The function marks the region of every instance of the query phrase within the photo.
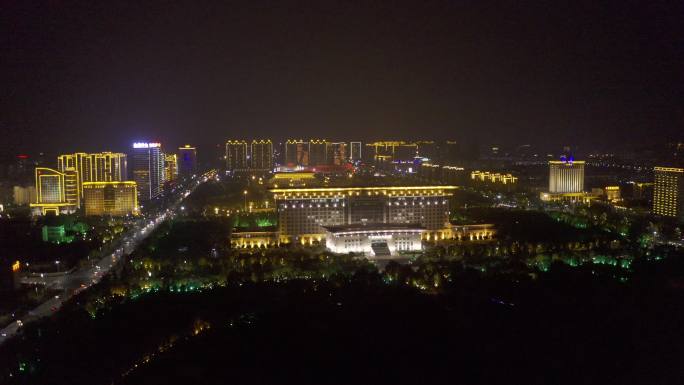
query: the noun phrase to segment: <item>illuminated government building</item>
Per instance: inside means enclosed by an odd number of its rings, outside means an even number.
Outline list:
[[[681,218],[684,216],[684,210],[682,210],[682,194],[684,191],[684,168],[660,167],[654,167],[654,176],[655,182],[653,200],[653,213],[658,215]]]
[[[579,201],[588,201],[592,196],[584,191],[584,177],[585,161],[576,161],[571,157],[569,158],[563,157],[558,161],[549,161],[549,191],[541,193],[540,198],[545,201],[555,201],[562,200],[578,202]]]
[[[278,212],[278,227],[280,242],[293,242],[306,245],[325,241],[326,247],[335,252],[363,252],[373,256],[390,255],[398,251],[414,251],[422,249],[422,240],[436,240],[451,237],[452,228],[449,222],[449,198],[457,187],[453,186],[411,186],[409,187],[358,187],[336,188],[276,188],[271,190]]]
[[[133,181],[124,181],[122,182],[85,182],[83,186],[84,196],[85,215],[91,216],[96,215],[124,216],[130,214],[138,214],[138,209],[136,183]]]

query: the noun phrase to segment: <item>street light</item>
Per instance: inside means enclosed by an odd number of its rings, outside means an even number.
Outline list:
[[[247,211],[247,197],[248,191],[246,190],[243,191],[244,199],[244,210]]]

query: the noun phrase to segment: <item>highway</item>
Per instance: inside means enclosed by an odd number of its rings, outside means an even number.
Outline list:
[[[134,251],[136,247],[162,223],[166,220],[175,217],[179,204],[201,184],[217,176],[217,172],[212,170],[193,180],[182,192],[177,194],[181,195],[166,209],[157,213],[154,219],[142,219],[129,231],[118,240],[113,252],[101,258],[92,265],[78,269],[69,274],[40,278],[35,278],[43,282],[36,282],[51,287],[62,289],[62,294],[53,297],[30,311],[20,320],[16,320],[0,331],[0,345],[13,336],[25,325],[30,322],[52,314],[60,309],[63,303],[73,296],[99,282],[116,264]]]

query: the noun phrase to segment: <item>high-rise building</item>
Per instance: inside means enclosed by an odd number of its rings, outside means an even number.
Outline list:
[[[35,186],[13,186],[13,203],[16,205],[27,205],[31,203],[36,203],[36,190]]]
[[[131,181],[126,181],[122,182],[85,182],[83,187],[84,189],[84,203],[86,215],[102,215],[121,216],[138,213],[137,191],[135,182]]]
[[[350,142],[350,160],[353,162],[357,161],[361,159],[362,159],[362,143],[360,142]]]
[[[413,161],[417,154],[418,149],[418,145],[415,143],[399,141],[379,141],[381,142],[366,143],[365,147],[365,155],[377,163],[406,162]]]
[[[327,156],[328,152],[329,142],[325,140],[311,140],[309,143],[309,164],[307,165],[314,167],[328,164],[327,161],[328,157]]]
[[[310,143],[302,140],[293,140],[291,139],[286,141],[285,148],[285,165],[292,167],[297,166],[305,166],[305,167],[310,165]]]
[[[178,174],[182,177],[188,177],[193,175],[197,173],[197,159],[196,148],[189,145],[185,145],[185,146],[178,148]]]
[[[246,141],[240,140],[226,142],[226,167],[228,171],[233,172],[237,172],[246,171],[248,168],[248,146]]]
[[[77,206],[77,202],[74,201],[78,194],[77,182],[78,177],[78,173],[72,169],[66,174],[53,169],[41,167],[35,168],[36,202],[30,205],[38,213],[44,215],[50,213],[58,214],[62,212],[66,212],[73,211]],[[65,178],[70,180],[69,202],[67,199],[67,192],[65,186]]]
[[[82,184],[85,182],[108,181],[123,181],[128,179],[127,159],[127,155],[122,153],[103,152],[101,153],[84,153],[66,154],[58,156],[57,163],[57,168],[60,172],[64,172],[69,169],[75,170],[78,174],[78,184],[79,194],[82,195]]]
[[[250,148],[250,168],[254,170],[268,171],[273,169],[274,165],[273,160],[273,145],[271,140],[252,140]]]
[[[580,193],[584,192],[584,171],[585,161],[575,161],[571,158],[565,158],[559,161],[549,161],[549,193],[553,194]]]
[[[653,201],[653,213],[658,215],[681,218],[684,216],[682,193],[684,193],[684,168],[660,167],[654,167],[654,177],[655,183]]]
[[[165,177],[165,181],[170,182],[175,181],[178,176],[178,162],[176,154],[165,154],[164,157],[165,161],[164,172]]]
[[[137,185],[139,201],[146,201],[154,198],[161,194],[164,181],[164,157],[162,153],[160,143],[154,143],[138,142],[133,144],[133,178]]]
[[[346,163],[348,159],[347,156],[347,144],[344,142],[331,142],[328,146],[327,164],[332,165],[342,165]]]

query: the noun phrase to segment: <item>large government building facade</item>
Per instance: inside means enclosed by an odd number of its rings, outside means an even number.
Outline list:
[[[278,212],[278,229],[280,242],[292,242],[307,245],[325,241],[328,247],[338,252],[363,251],[375,256],[383,250],[387,252],[397,250],[413,251],[421,248],[421,240],[452,238],[452,228],[449,222],[449,198],[457,186],[389,186],[382,187],[299,188],[276,188],[271,190]]]

